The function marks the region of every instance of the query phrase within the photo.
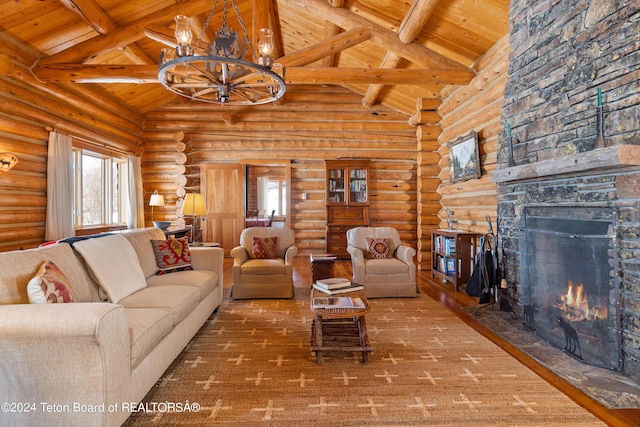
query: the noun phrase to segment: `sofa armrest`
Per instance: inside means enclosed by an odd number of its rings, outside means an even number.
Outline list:
[[[298,252],[298,250],[297,246],[293,245],[288,248],[287,249],[285,253],[285,265],[293,265],[294,260]]]
[[[236,265],[240,266],[241,265],[248,260],[249,256],[248,253],[245,248],[241,246],[238,246],[233,248],[230,252],[230,256],[234,259],[234,266]]]
[[[0,306],[0,402],[34,403],[35,412],[7,413],[2,415],[12,417],[8,425],[120,425],[128,417],[128,412],[123,412],[120,403],[130,401],[130,350],[128,326],[123,306],[109,303],[72,303],[67,304],[21,304]],[[74,405],[103,405],[120,405],[112,408],[116,411],[73,412]],[[66,405],[71,410],[54,413],[48,412],[40,405],[44,402],[55,405]]]
[[[354,246],[348,246],[347,251],[351,256],[353,276],[353,281],[360,284],[365,284],[365,269],[364,254],[363,250]]]
[[[402,261],[407,264],[412,264],[413,262],[413,258],[416,254],[416,250],[414,248],[404,245],[402,245],[397,248],[396,253],[396,257]]]
[[[218,247],[210,247],[198,246],[189,248],[191,255],[191,262],[194,269],[199,270],[209,270],[218,273],[221,281],[222,281],[224,250]]]

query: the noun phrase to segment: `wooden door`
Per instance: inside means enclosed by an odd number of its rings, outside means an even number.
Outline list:
[[[231,249],[239,244],[239,237],[244,226],[244,193],[245,171],[244,165],[234,164],[206,164],[201,167],[201,190],[204,195],[207,208],[207,214],[203,224],[203,242],[219,242],[225,253],[225,256],[229,256]]]

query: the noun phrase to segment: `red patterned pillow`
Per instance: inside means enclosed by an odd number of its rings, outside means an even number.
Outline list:
[[[367,246],[367,258],[374,259],[387,259],[391,258],[389,239],[385,238],[366,238]]]
[[[188,242],[188,237],[164,240],[151,240],[153,246],[155,255],[156,263],[158,267],[157,275],[161,275],[174,272],[189,270],[193,270],[191,263],[191,257]]]
[[[30,303],[71,303],[75,302],[75,295],[68,279],[55,263],[49,261],[43,263],[36,275],[29,282],[27,286],[27,292]]]
[[[253,237],[253,242],[252,246],[253,252],[256,258],[261,259],[271,259],[276,257],[276,251],[277,237],[264,237],[266,238]]]

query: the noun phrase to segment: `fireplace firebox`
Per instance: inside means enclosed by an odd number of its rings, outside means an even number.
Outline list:
[[[621,339],[620,296],[614,233],[616,214],[612,208],[591,208],[549,207],[526,207],[522,215],[519,230],[521,264],[522,317],[524,326],[577,359],[587,364],[618,370],[622,369]]]

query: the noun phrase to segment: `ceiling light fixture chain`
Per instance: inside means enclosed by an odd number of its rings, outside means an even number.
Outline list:
[[[191,46],[192,36],[187,16],[179,15],[175,18],[176,23],[175,32],[177,43],[175,50],[163,49],[159,59],[158,77],[161,83],[169,90],[182,96],[204,102],[232,105],[254,105],[272,102],[282,97],[286,90],[284,82],[284,66],[273,63],[271,56],[273,49],[273,32],[269,29],[260,29],[259,54],[257,63],[245,60],[246,46],[251,51],[252,60],[256,60],[256,52],[234,0],[231,3],[243,33],[243,40],[238,40],[238,32],[227,27],[227,0],[223,0],[223,25],[217,30],[213,43],[207,43],[206,55],[198,55],[202,49],[200,45],[217,7],[218,0],[215,0],[195,45]]]

